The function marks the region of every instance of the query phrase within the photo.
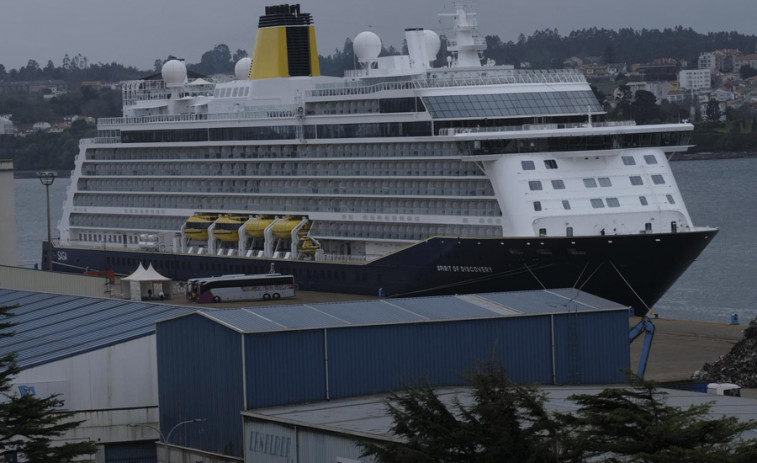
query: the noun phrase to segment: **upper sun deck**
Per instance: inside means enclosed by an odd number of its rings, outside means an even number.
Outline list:
[[[501,67],[483,68],[472,69],[446,68],[437,68],[429,69],[423,77],[373,77],[364,70],[347,71],[345,82],[322,84],[316,84],[315,89],[307,92],[306,95],[312,97],[327,97],[371,94],[379,92],[390,91],[420,89],[441,89],[455,87],[511,86],[529,84],[551,85],[564,83],[579,84],[587,84],[585,76],[574,70],[519,70]]]
[[[335,82],[319,83],[302,80],[304,103],[311,101],[335,101],[343,97],[347,98],[396,92],[454,89],[457,94],[464,88],[477,89],[485,88],[493,90],[497,87],[511,87],[510,92],[517,93],[517,86],[538,85],[548,90],[559,84],[588,85],[584,75],[573,70],[518,70],[499,67],[485,68],[474,69],[445,68],[431,69],[421,76],[399,76],[391,77],[357,76],[364,71],[354,71],[354,76]],[[184,101],[186,109],[207,105],[224,94],[223,89],[232,89],[238,82],[216,84],[205,81],[188,83],[180,87],[168,87],[161,79],[124,82],[122,91],[125,113],[130,111],[168,108],[171,101]],[[296,104],[258,104],[249,94],[255,95],[255,83],[246,83],[252,86],[252,92],[240,92],[238,97],[224,99],[238,102],[236,111],[167,113],[99,119],[97,124],[102,127],[157,123],[181,123],[203,121],[278,119],[298,117]]]

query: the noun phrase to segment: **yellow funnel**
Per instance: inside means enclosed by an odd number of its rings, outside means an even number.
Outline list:
[[[250,74],[250,79],[255,80],[282,77],[307,76],[319,76],[320,72],[315,37],[315,31],[310,13],[300,13],[300,5],[284,5],[265,7],[266,14],[260,17],[253,53],[253,59]]]

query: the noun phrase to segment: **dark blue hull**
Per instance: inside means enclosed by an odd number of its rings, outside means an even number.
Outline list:
[[[161,253],[145,251],[102,249],[57,246],[53,250],[53,270],[80,273],[86,270],[111,270],[118,274],[128,275],[141,263],[146,266],[151,263],[162,274],[175,280],[186,280],[194,277],[235,273],[266,273],[274,262],[276,272],[294,275],[301,290],[374,295],[382,294],[388,297],[400,297],[573,287],[634,308],[639,314],[653,306],[696,258],[716,234],[716,229],[682,233],[534,238],[432,238],[368,263],[359,264]],[[47,243],[43,244],[43,268],[47,268]]]

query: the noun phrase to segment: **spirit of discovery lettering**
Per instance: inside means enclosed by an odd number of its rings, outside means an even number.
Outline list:
[[[486,266],[470,266],[448,265],[437,265],[436,268],[437,272],[446,272],[469,273],[493,273],[492,267]]]

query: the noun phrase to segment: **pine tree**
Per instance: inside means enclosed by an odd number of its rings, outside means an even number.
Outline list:
[[[465,405],[455,398],[449,406],[439,399],[429,383],[415,388],[406,388],[403,392],[391,394],[387,402],[387,409],[394,421],[392,432],[401,440],[377,443],[360,442],[364,456],[374,456],[378,461],[399,463],[408,462],[549,462],[558,461],[554,453],[555,447],[556,423],[550,419],[544,407],[546,397],[533,386],[516,384],[508,380],[503,369],[488,365],[485,370],[474,375],[470,380],[473,404]]]
[[[83,421],[70,421],[74,413],[59,410],[63,403],[56,394],[46,397],[38,397],[32,394],[18,395],[13,393],[11,380],[20,371],[17,365],[15,352],[5,352],[0,357],[0,454],[9,451],[17,451],[20,458],[32,463],[54,462],[65,463],[73,461],[76,457],[96,452],[96,444],[91,441],[57,444],[61,436],[80,425]],[[15,325],[11,320],[13,307],[0,306],[0,341],[14,335],[12,329]]]
[[[629,375],[631,388],[609,388],[596,395],[584,394],[569,397],[581,407],[573,414],[557,414],[555,418],[563,423],[565,461],[575,462],[592,461],[614,461],[660,463],[711,462],[746,462],[757,461],[757,444],[754,440],[743,441],[739,438],[744,432],[757,429],[757,421],[740,422],[736,417],[713,418],[708,415],[710,404],[693,405],[685,409],[665,404],[666,393],[658,390],[654,382]]]

